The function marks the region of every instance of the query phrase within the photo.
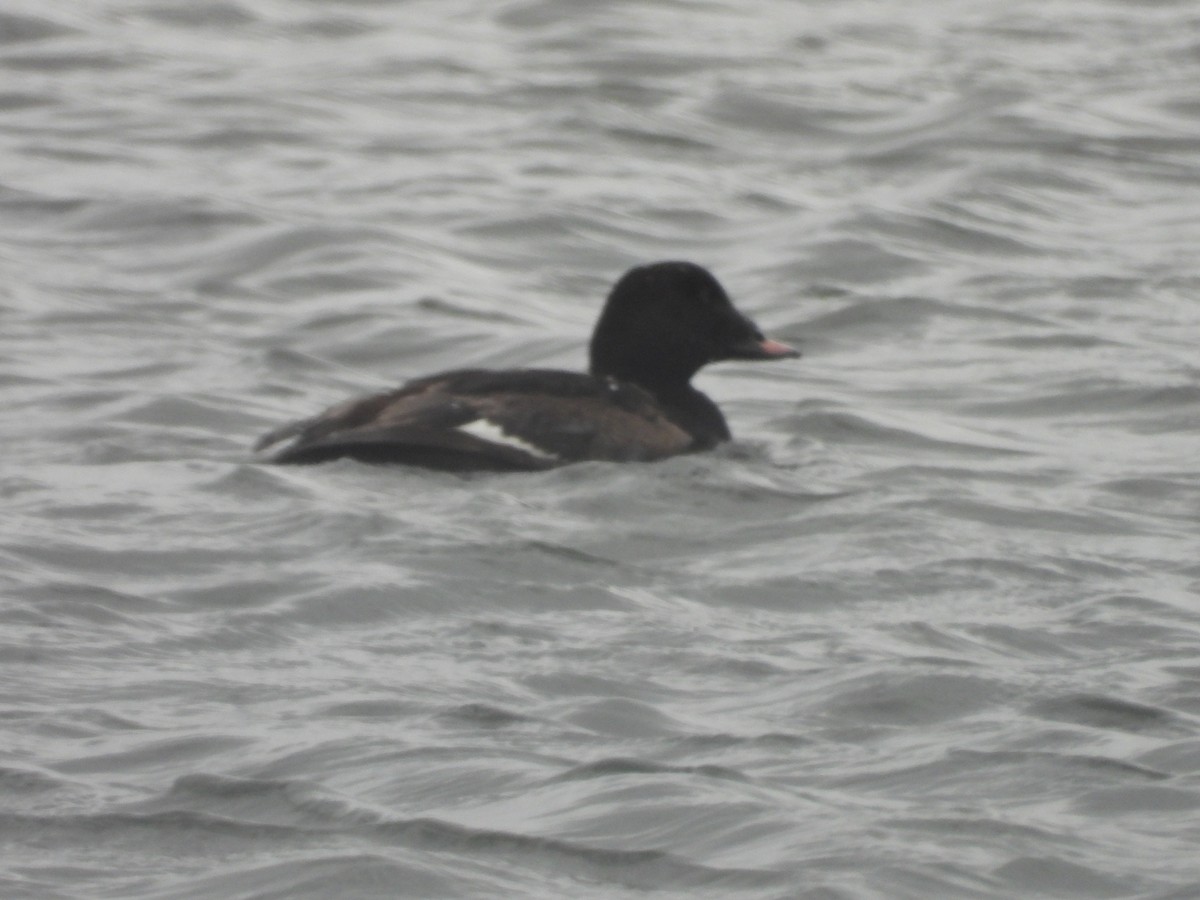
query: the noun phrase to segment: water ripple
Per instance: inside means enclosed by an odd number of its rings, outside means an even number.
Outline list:
[[[612,896],[637,891],[711,897],[1190,897],[1196,893],[1197,650],[1197,295],[1196,12],[1189,4],[1048,3],[1009,8],[828,4],[568,4],[540,0],[293,4],[98,0],[78,9],[14,0],[1,12],[0,383],[3,617],[0,895],[18,897]],[[584,465],[530,475],[458,477],[340,463],[311,469],[261,467],[247,449],[259,432],[348,396],[453,366],[585,366],[587,334],[611,282],[628,265],[669,256],[708,264],[763,327],[805,351],[793,365],[713,365],[697,381],[723,407],[737,440],[716,452],[643,466]]]

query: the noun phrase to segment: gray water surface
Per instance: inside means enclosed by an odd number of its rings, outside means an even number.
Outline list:
[[[0,11],[0,890],[4,898],[712,897],[717,898],[1187,898],[1200,896],[1200,350],[1200,11],[1192,2],[566,2],[447,0],[94,0],[77,4],[9,0]],[[738,439],[714,453],[646,465],[583,464],[545,473],[464,477],[341,462],[307,469],[261,466],[247,449],[261,431],[347,397],[451,366],[584,366],[586,338],[609,284],[630,265],[670,257],[706,264],[768,332],[803,348],[801,361],[713,366],[698,381],[723,407]]]

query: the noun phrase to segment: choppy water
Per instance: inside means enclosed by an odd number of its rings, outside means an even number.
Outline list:
[[[1200,446],[1200,10],[1191,2],[703,2],[96,0],[71,5],[9,0],[0,12],[0,609],[0,895],[6,898],[595,897],[845,898],[1200,897]],[[739,441],[715,454],[641,466],[582,465],[542,474],[469,478],[344,464],[277,470],[250,461],[247,445],[268,426],[405,377],[460,365],[583,365],[583,346],[607,284],[632,263],[686,257],[713,267],[743,308],[806,354],[798,363],[713,367],[700,382],[724,407]]]

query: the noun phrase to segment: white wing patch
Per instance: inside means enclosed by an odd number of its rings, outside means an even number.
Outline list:
[[[487,419],[479,418],[458,426],[457,430],[494,444],[505,446],[521,451],[535,458],[546,461],[559,461],[560,457],[520,438],[507,433],[497,424]]]

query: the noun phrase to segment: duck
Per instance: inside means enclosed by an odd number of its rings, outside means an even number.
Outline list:
[[[729,360],[766,361],[799,357],[799,352],[788,344],[765,337],[751,319],[737,310],[717,278],[701,265],[684,261],[664,261],[634,267],[621,276],[610,291],[590,339],[588,372],[533,368],[498,370],[471,368],[447,371],[412,380],[393,390],[353,399],[265,434],[254,449],[275,464],[315,464],[345,458],[376,464],[395,464],[447,471],[537,471],[585,461],[648,462],[711,449],[732,438],[727,422],[715,402],[691,384],[692,377],[707,364]]]

